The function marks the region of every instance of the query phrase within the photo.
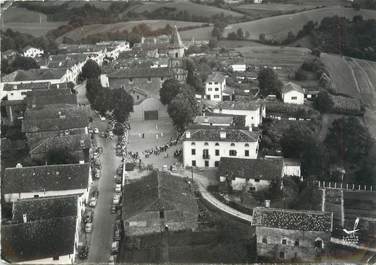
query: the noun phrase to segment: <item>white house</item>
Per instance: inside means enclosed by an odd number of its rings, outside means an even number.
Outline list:
[[[214,108],[213,112],[218,113],[234,115],[241,115],[245,116],[245,126],[249,126],[250,130],[254,127],[258,127],[262,122],[262,118],[266,117],[266,113],[265,106],[258,102],[254,101],[226,101],[220,103]]]
[[[22,199],[69,195],[78,195],[82,196],[83,200],[87,202],[89,188],[92,181],[90,165],[89,163],[85,163],[81,164],[72,164],[50,165],[26,167],[5,168],[2,190],[6,202],[13,202]]]
[[[233,190],[242,191],[240,190],[252,191],[256,191],[268,188],[272,181],[277,181],[283,178],[283,164],[281,160],[250,159],[246,159],[222,157],[220,160],[219,168],[220,180],[221,183],[227,183],[231,186]]]
[[[233,64],[230,66],[233,72],[245,72],[246,70],[246,64]]]
[[[183,143],[183,163],[185,167],[189,166],[196,167],[218,167],[221,157],[229,157],[251,159],[257,158],[259,146],[259,135],[255,133],[246,130],[212,127],[206,128],[189,128],[185,133]]]
[[[254,4],[261,4],[263,1],[264,0],[254,0]]]
[[[78,246],[80,241],[79,236],[82,225],[81,221],[81,217],[84,212],[84,205],[78,196],[59,196],[57,197],[52,197],[25,199],[14,202],[12,209],[12,219],[9,223],[2,225],[2,257],[9,262],[20,264],[74,264]]]
[[[301,86],[298,85],[292,82],[288,82],[282,89],[282,99],[284,103],[295,104],[304,104],[304,91]]]
[[[286,176],[294,176],[301,177],[301,165],[300,161],[293,159],[284,158],[283,161],[283,174]]]
[[[28,45],[29,46],[26,46],[23,50],[23,54],[25,57],[29,57],[33,58],[42,56],[44,53],[44,51],[40,49],[36,48],[33,47]]]
[[[226,86],[226,79],[224,75],[218,72],[216,72],[209,75],[205,83],[205,98],[209,100],[218,101],[222,101],[222,93]]]

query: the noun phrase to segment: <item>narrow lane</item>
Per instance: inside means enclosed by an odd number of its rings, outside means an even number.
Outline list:
[[[114,146],[115,144],[115,140],[106,140],[97,136],[96,135],[98,146],[103,146],[103,152],[100,157],[102,168],[98,187],[99,193],[99,197],[95,208],[94,215],[93,229],[90,246],[88,260],[89,263],[97,263],[108,262],[111,251],[111,247],[115,215],[111,215],[111,206],[114,189],[114,181],[113,177],[116,172],[116,167],[121,163],[121,158],[115,156]]]

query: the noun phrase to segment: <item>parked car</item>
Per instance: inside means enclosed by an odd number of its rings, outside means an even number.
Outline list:
[[[84,219],[84,223],[91,223],[93,220],[93,211],[89,209],[86,209],[85,211],[83,221]]]
[[[120,200],[121,198],[120,194],[116,193],[115,195],[114,193],[113,200],[113,204],[115,205],[119,205],[120,204]]]
[[[99,154],[103,153],[103,148],[101,147],[97,147],[96,150],[96,152],[100,153]]]
[[[95,197],[91,197],[93,198],[90,198],[89,205],[91,207],[95,207],[97,203],[97,199]]]
[[[99,179],[101,174],[100,175],[100,170],[95,169],[91,172],[93,172],[93,178],[95,179]]]
[[[115,188],[114,186],[115,192],[120,193],[122,191],[122,187],[121,184],[115,184]]]
[[[111,213],[114,214],[115,214],[117,210],[117,206],[113,204],[111,206]]]
[[[92,227],[93,227],[92,223],[86,223],[85,226],[85,232],[87,233],[91,233],[92,231]]]
[[[113,235],[113,240],[116,241],[120,241],[121,239],[121,231],[115,224]]]
[[[117,254],[119,251],[119,241],[114,241],[112,244],[111,250],[112,254]]]
[[[98,128],[94,128],[94,132],[95,134],[99,134],[99,129]]]
[[[115,264],[117,257],[117,255],[111,255],[109,259],[109,260],[108,264],[113,265],[111,264]]]
[[[95,190],[91,192],[91,197],[93,197],[98,198],[99,196],[99,191],[97,190]]]
[[[87,258],[88,256],[89,249],[88,246],[78,246],[78,255],[81,260],[83,260]]]

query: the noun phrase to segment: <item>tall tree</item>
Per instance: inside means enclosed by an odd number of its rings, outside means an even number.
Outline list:
[[[133,112],[133,100],[132,96],[123,89],[121,88],[117,88],[119,89],[111,90],[113,91],[112,95],[113,113],[115,118],[117,122],[122,123],[123,123],[128,119],[130,112]]]
[[[198,111],[197,107],[197,103],[194,97],[187,91],[180,93],[172,100],[168,106],[168,112],[175,126],[179,132],[183,132],[188,124],[192,122]]]
[[[160,90],[160,99],[163,105],[166,105],[170,103],[180,91],[180,83],[175,79],[167,79],[163,84],[161,89]]]
[[[283,85],[281,81],[279,79],[277,73],[274,72],[273,69],[269,68],[265,68],[260,71],[257,78],[259,83],[260,92],[263,97],[265,97],[271,94],[273,94],[280,95],[282,86]]]
[[[90,59],[89,59],[82,68],[82,77],[85,79],[93,78],[97,78],[100,76],[101,72],[101,70],[99,66],[94,60]]]

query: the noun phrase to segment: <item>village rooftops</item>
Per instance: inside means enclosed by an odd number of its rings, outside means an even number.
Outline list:
[[[256,207],[253,212],[253,218],[252,225],[263,227],[267,227],[271,228],[291,230],[306,231],[314,231],[331,232],[332,230],[333,214],[331,213],[318,211],[296,210],[285,209],[267,208]]]
[[[216,82],[221,83],[225,80],[225,76],[221,73],[219,72],[215,72],[211,74],[210,74],[207,79],[206,82]]]
[[[226,175],[235,177],[248,179],[249,178],[253,178],[265,180],[275,180],[281,177],[283,169],[283,164],[282,160],[276,160],[254,159],[247,159],[233,158],[221,157],[219,165],[219,171],[222,176]]]
[[[168,69],[170,68],[157,68],[143,67],[139,67],[141,68],[124,69],[118,70],[112,73],[108,74],[109,79],[110,78],[140,78],[159,77],[172,77],[173,73]]]
[[[11,84],[4,84],[3,89],[4,91],[21,90],[44,90],[49,89],[51,85],[50,82],[36,82],[34,83],[29,83]]]
[[[41,90],[34,90],[27,92],[26,103],[29,108],[38,107],[46,105],[57,104],[73,104],[73,105],[77,104],[77,96],[74,94],[72,92],[69,88],[61,89],[57,89],[53,88],[55,89]]]
[[[237,110],[249,110],[254,111],[260,108],[261,102],[253,101],[224,101],[219,103],[218,104],[216,108],[216,109]]]
[[[2,257],[6,260],[11,263],[36,260],[61,256],[71,254],[74,252],[74,244],[76,228],[76,216],[67,216],[69,217],[52,218],[17,224],[2,225],[1,229]]]
[[[202,141],[235,142],[258,142],[259,138],[259,134],[251,131],[239,129],[234,129],[215,127],[209,127],[205,128],[188,128],[185,134],[184,139],[186,141]]]
[[[292,91],[296,91],[304,94],[304,90],[301,86],[297,84],[292,82],[288,82],[288,83],[284,85],[282,89],[282,93],[286,93]]]
[[[233,117],[231,116],[196,116],[195,120],[194,121],[195,124],[205,124],[209,125],[214,124],[227,124],[231,125],[233,122]]]
[[[39,69],[21,70],[17,70],[7,75],[3,76],[2,81],[3,82],[15,82],[26,81],[47,80],[54,80],[61,79],[66,73],[66,69],[62,68],[53,68],[49,69]]]
[[[39,141],[35,143],[31,143],[30,150],[30,154],[38,154],[45,153],[52,149],[63,149],[71,152],[84,150],[85,149],[89,149],[91,145],[91,140],[89,134],[76,134],[74,135],[67,135],[44,138]]]
[[[4,174],[2,189],[3,194],[38,192],[68,190],[86,189],[88,186],[88,181],[90,165],[89,163],[82,164],[51,165],[15,168],[6,168]]]
[[[12,222],[15,223],[31,222],[45,219],[56,218],[60,218],[70,216],[77,216],[77,205],[78,195],[70,195],[66,196],[46,197],[40,198],[24,199],[16,201],[13,204],[12,214],[13,214]]]

